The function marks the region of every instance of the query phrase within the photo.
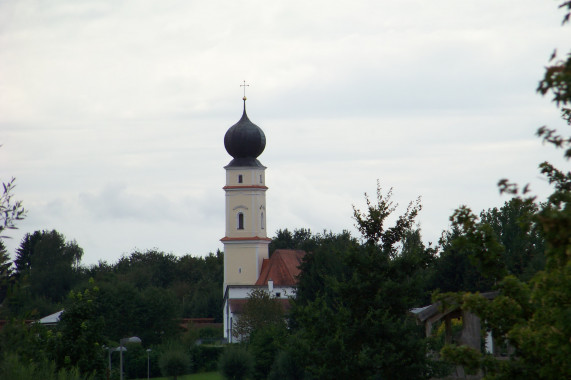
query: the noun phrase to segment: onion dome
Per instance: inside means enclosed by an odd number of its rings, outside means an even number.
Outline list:
[[[234,159],[228,166],[262,166],[257,157],[264,151],[266,143],[265,135],[261,128],[250,121],[246,113],[245,103],[246,99],[244,96],[244,107],[243,114],[240,120],[227,131],[224,138],[224,144],[227,151]]]

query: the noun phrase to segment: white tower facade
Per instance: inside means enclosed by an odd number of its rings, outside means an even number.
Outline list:
[[[268,248],[269,240],[266,231],[266,202],[265,167],[226,166],[225,206],[226,214],[225,237],[221,240],[224,244],[224,289],[228,285],[253,285],[257,281],[263,260],[268,258]]]
[[[262,130],[248,119],[245,106],[246,99],[244,96],[244,111],[241,119],[227,131],[224,139],[225,149],[234,158],[225,168],[226,172],[225,197],[225,235],[221,240],[224,245],[224,336],[231,342],[232,319],[231,304],[231,289],[245,288],[255,285],[261,271],[263,260],[269,258],[268,247],[270,240],[267,236],[266,227],[266,199],[265,168],[257,158],[263,151],[265,147],[265,136]]]

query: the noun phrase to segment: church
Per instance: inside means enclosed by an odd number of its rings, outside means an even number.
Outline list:
[[[224,245],[224,282],[223,287],[224,297],[223,310],[224,338],[230,343],[237,340],[232,334],[233,326],[238,318],[250,292],[255,289],[265,289],[287,307],[289,303],[289,298],[295,294],[296,278],[300,271],[299,266],[306,252],[293,250],[277,250],[269,257],[269,244],[271,239],[267,237],[266,224],[267,217],[265,171],[266,167],[257,159],[265,149],[266,139],[263,130],[250,121],[246,112],[246,96],[243,97],[244,106],[242,117],[238,122],[228,129],[224,137],[224,145],[227,152],[233,159],[224,168],[226,172],[225,193],[225,235],[221,240]]]

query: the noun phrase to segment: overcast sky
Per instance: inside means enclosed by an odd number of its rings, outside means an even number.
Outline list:
[[[267,168],[267,224],[271,237],[278,228],[310,228],[314,231],[353,231],[352,206],[364,207],[364,191],[374,196],[377,178],[387,191],[391,186],[402,213],[409,201],[421,195],[423,207],[419,220],[424,240],[436,242],[454,209],[464,203],[476,211],[504,204],[496,185],[500,177],[531,184],[533,192],[544,197],[548,188],[537,172],[537,164],[547,159],[564,166],[559,153],[544,145],[533,135],[539,126],[564,127],[554,105],[534,92],[554,47],[564,54],[570,48],[569,27],[562,27],[556,0],[444,0],[298,1],[80,0],[1,0],[0,11],[0,181],[17,178],[16,196],[30,212],[7,243],[12,255],[25,233],[54,228],[84,248],[83,263],[112,262],[134,250],[157,249],[178,255],[204,255],[223,247],[219,240],[224,234],[224,167],[231,159],[222,145],[224,134],[242,115],[242,81],[247,80],[248,116],[266,133],[267,145],[259,159]]]

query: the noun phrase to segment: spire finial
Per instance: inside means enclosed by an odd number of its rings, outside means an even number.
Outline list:
[[[244,87],[244,94],[243,98],[244,102],[247,100],[245,92],[246,91],[246,87],[249,87],[249,84],[246,84],[245,80],[244,80],[242,85],[240,85],[240,87]]]

